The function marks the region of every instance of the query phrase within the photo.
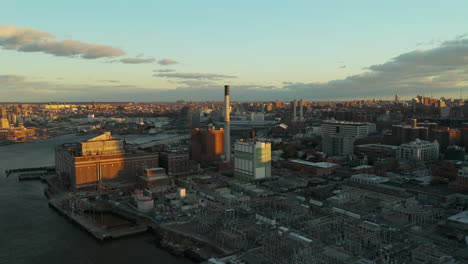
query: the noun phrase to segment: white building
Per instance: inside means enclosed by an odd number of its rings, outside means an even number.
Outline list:
[[[398,146],[397,151],[397,158],[403,160],[429,161],[434,161],[438,159],[439,151],[439,145],[437,141],[432,142],[428,141],[424,141],[417,139],[415,141]]]
[[[355,140],[359,138],[363,138],[372,133],[376,131],[376,126],[372,123],[356,122],[352,122],[332,120],[327,120],[322,123],[321,127],[322,145],[322,151],[326,153],[331,156],[336,156],[353,154],[354,150],[354,144]]]
[[[256,121],[263,121],[264,119],[265,114],[262,112],[252,112],[247,115],[247,120]]]
[[[271,143],[267,142],[251,141],[244,142],[242,141],[237,141],[234,145],[234,175],[236,178],[249,181],[262,179],[271,177]]]
[[[356,174],[351,176],[351,180],[357,182],[367,184],[379,184],[384,183],[389,181],[389,179],[384,177],[377,176],[373,174]]]

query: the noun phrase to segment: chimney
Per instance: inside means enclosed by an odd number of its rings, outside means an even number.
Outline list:
[[[224,149],[225,159],[226,163],[231,161],[230,138],[230,90],[228,85],[224,85],[225,91],[225,111],[224,140]]]

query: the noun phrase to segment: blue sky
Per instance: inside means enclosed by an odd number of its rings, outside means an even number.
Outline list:
[[[237,86],[239,100],[264,100],[304,98],[310,100],[388,97],[396,90],[407,98],[431,89],[435,95],[450,95],[467,85],[464,78],[468,63],[458,61],[453,65],[433,69],[429,55],[442,53],[437,60],[447,52],[453,58],[452,50],[456,49],[460,56],[468,55],[464,35],[468,30],[467,1],[380,1],[146,1],[17,1],[2,2],[0,12],[0,54],[0,101],[72,101],[77,100],[162,101],[182,99],[205,100],[221,99],[223,83],[231,83],[234,97]],[[399,69],[419,69],[418,74],[410,76],[400,74],[372,70],[372,66],[392,63],[392,59],[421,49],[425,65],[404,61],[405,66]],[[80,45],[96,44],[114,50],[96,58],[83,58],[84,53],[67,54],[69,46],[64,40],[73,40],[74,50],[83,50]],[[13,39],[12,34],[24,34],[24,28],[51,34],[11,47],[4,43]],[[157,63],[164,59],[175,60],[178,64],[162,65]],[[34,45],[45,39],[54,41],[46,46]],[[431,67],[431,71],[421,78],[426,68]],[[122,63],[125,58],[138,63]],[[457,82],[446,82],[450,76]],[[174,70],[171,72],[153,72],[160,70]],[[369,72],[373,80],[369,83]],[[402,66],[398,61],[392,64]]]

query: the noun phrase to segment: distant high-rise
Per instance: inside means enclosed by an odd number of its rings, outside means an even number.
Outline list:
[[[303,111],[304,105],[304,100],[300,99],[302,100],[297,100],[291,101],[291,102],[292,115],[291,122],[304,121]],[[299,110],[299,114],[297,114],[297,110]]]
[[[278,100],[275,100],[274,105],[275,109],[281,109],[282,107],[282,102]]]
[[[304,121],[303,112],[304,105],[304,101],[302,98],[299,102],[299,119],[300,121]]]
[[[295,100],[291,102],[292,113],[292,117],[291,121],[293,122],[297,121],[297,114],[296,110],[297,106],[297,100]]]
[[[0,129],[9,129],[10,127],[10,123],[7,118],[2,118],[4,117],[0,118]]]
[[[0,108],[0,117],[6,118],[7,116],[7,110],[5,108],[1,107]]]
[[[400,96],[397,94],[395,94],[395,100],[394,100],[397,105],[400,101]]]

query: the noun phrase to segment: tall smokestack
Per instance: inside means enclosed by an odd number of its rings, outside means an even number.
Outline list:
[[[230,138],[230,92],[229,87],[230,86],[226,85],[224,86],[225,90],[225,115],[224,136],[224,145],[225,159],[226,163],[231,161]]]

